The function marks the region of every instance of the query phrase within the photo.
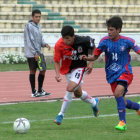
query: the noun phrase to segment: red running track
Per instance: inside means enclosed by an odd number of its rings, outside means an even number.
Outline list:
[[[62,76],[62,82],[58,83],[56,82],[54,76],[56,75],[55,74],[54,70],[47,70],[45,79],[44,84],[44,90],[46,90],[48,92],[53,93],[49,96],[45,97],[40,97],[32,98],[31,95],[31,91],[29,81],[29,73],[28,71],[24,71],[6,72],[0,72],[0,103],[7,103],[18,102],[37,101],[53,99],[63,98],[63,97],[65,93],[66,85],[66,81],[65,76]],[[110,87],[110,86],[106,81],[104,68],[94,68],[92,74],[86,76],[84,80],[83,89],[84,90],[85,90],[92,96],[103,96],[112,95],[112,93]],[[129,90],[127,94],[139,94],[140,92],[140,67],[133,67],[134,79],[132,83],[129,88]],[[36,74],[36,78],[37,80],[37,76]],[[37,86],[37,81],[36,84]]]

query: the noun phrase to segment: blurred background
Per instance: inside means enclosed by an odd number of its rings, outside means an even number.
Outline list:
[[[51,51],[48,52],[47,49],[42,49],[47,59],[46,61],[52,62],[53,52],[53,48],[57,40],[61,37],[60,33],[61,29],[64,25],[70,25],[74,27],[76,34],[84,35],[88,35],[95,38],[95,43],[97,47],[99,41],[103,36],[107,35],[107,31],[105,23],[107,19],[115,15],[119,16],[123,19],[123,23],[122,35],[128,36],[134,38],[139,45],[140,43],[140,0],[0,0],[0,54],[7,52],[11,52],[13,51],[19,53],[19,55],[23,55],[24,51],[24,41],[23,34],[25,25],[31,18],[31,14],[32,10],[36,9],[40,9],[42,13],[42,18],[40,24],[42,31],[44,40],[52,46]],[[132,59],[138,59],[136,55],[131,52],[133,55]]]

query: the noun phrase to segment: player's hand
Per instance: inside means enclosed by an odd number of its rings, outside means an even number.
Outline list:
[[[87,74],[90,74],[92,71],[93,67],[93,63],[89,63],[87,67]]]
[[[37,53],[35,56],[35,60],[38,61],[39,59],[39,55]]]
[[[88,57],[85,55],[81,55],[80,58],[80,60],[85,60],[86,62]]]
[[[49,51],[51,48],[48,44],[46,44],[46,49],[47,47]]]
[[[61,82],[62,78],[61,77],[56,75],[55,78],[57,82]]]

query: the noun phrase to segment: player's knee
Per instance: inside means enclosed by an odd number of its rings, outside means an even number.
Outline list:
[[[115,91],[114,95],[115,97],[116,98],[117,98],[123,95],[121,91]]]
[[[36,74],[36,70],[30,70],[30,74]]]
[[[40,71],[40,74],[45,75],[46,70],[42,70],[44,71]]]
[[[73,92],[74,90],[74,88],[69,86],[68,86],[66,90],[69,92]]]
[[[74,94],[76,98],[80,98],[82,94],[79,92],[75,91]]]
[[[72,92],[70,92],[66,91],[66,96],[65,94],[64,99],[69,100],[67,101],[72,101]]]
[[[121,96],[123,96],[124,92],[125,92],[125,88],[123,86],[119,85],[118,85],[115,90],[114,96],[117,98]]]

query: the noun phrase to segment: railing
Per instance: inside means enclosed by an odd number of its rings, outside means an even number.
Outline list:
[[[24,37],[23,33],[1,33],[0,36],[0,48],[19,48],[21,54],[22,51],[23,46],[24,48]],[[60,33],[43,33],[43,37],[46,42],[52,47],[54,47],[55,44],[57,40],[61,37]],[[106,33],[76,33],[79,35],[90,36],[95,39],[95,43],[97,47],[98,45],[98,44],[101,38],[107,35]],[[137,44],[140,45],[140,33],[122,33],[122,35],[130,37],[134,39],[135,39]]]

